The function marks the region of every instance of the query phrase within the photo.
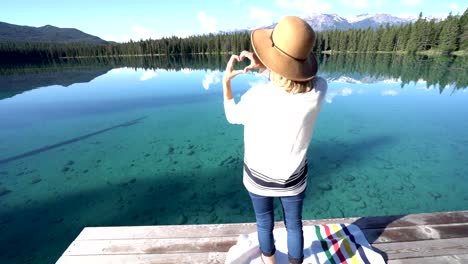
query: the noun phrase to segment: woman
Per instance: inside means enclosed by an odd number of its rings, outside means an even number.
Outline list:
[[[274,210],[273,203],[274,197],[279,197],[283,210],[283,217],[287,231],[288,256],[291,263],[303,263],[303,253],[302,209],[307,180],[307,160],[306,155],[318,113],[327,89],[326,80],[315,76],[318,68],[317,62],[312,53],[315,37],[313,29],[303,20],[297,17],[289,16],[281,19],[274,29],[262,29],[254,30],[251,35],[251,42],[255,53],[244,51],[239,55],[232,55],[227,65],[223,80],[224,102],[226,118],[231,124],[244,124],[244,142],[245,146],[243,182],[250,195],[255,213],[261,256],[264,263],[275,263],[275,248],[273,235],[274,221]],[[253,87],[243,95],[237,104],[233,99],[230,81],[238,75],[252,69],[266,69],[269,73],[270,83],[263,85],[258,85]],[[252,62],[243,70],[234,70],[234,64],[246,58]]]

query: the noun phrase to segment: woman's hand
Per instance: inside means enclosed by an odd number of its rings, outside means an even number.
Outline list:
[[[234,67],[235,63],[241,61],[241,60],[240,56],[236,55],[232,55],[230,59],[227,64],[226,69],[224,73],[224,81],[229,81],[233,79],[235,77],[240,74],[245,73],[245,69],[243,70],[234,70]]]
[[[250,65],[244,68],[244,72],[247,72],[248,70],[257,69],[264,69],[266,68],[263,64],[259,59],[256,54],[248,51],[243,50],[245,51],[242,51],[239,57],[239,58],[241,62],[244,58],[248,58],[250,61],[251,62]]]

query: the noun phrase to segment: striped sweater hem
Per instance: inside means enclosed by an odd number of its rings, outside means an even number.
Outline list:
[[[249,192],[262,196],[277,197],[291,196],[296,195],[304,191],[306,187],[307,181],[307,176],[308,170],[307,161],[301,163],[301,165],[295,172],[295,173],[285,180],[275,179],[261,173],[250,167],[244,161],[244,166],[243,181],[244,185]]]

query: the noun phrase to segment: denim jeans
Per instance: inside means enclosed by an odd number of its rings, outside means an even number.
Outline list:
[[[283,211],[283,217],[287,232],[287,243],[289,259],[291,263],[302,263],[303,259],[303,250],[304,242],[302,224],[302,216],[303,202],[305,195],[305,191],[297,195],[285,197],[279,197]],[[265,256],[270,256],[274,254],[276,250],[274,244],[273,230],[274,228],[274,207],[273,205],[274,197],[270,197],[260,196],[249,192],[253,205],[256,217],[257,230],[260,249]]]

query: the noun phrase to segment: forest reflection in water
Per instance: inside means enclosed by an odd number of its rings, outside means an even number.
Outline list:
[[[4,65],[0,67],[0,99],[7,98],[22,92],[40,87],[55,85],[67,86],[77,83],[86,83],[106,73],[111,69],[126,67],[138,69],[152,70],[161,69],[172,71],[180,71],[185,69],[198,70],[224,70],[228,55],[223,56],[211,55],[193,55],[189,56],[167,56],[111,57],[72,59],[65,59],[58,61],[39,64],[15,65]],[[402,87],[412,82],[425,81],[428,87],[436,86],[441,92],[448,87],[454,90],[467,88],[468,84],[468,57],[412,56],[389,54],[360,53],[356,54],[319,55],[319,75],[324,76],[330,79],[335,79],[345,75],[360,80],[364,79],[367,83],[391,78],[400,81]]]

